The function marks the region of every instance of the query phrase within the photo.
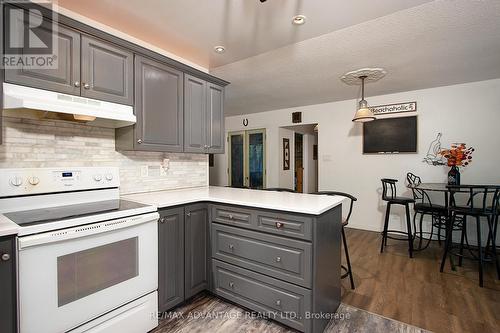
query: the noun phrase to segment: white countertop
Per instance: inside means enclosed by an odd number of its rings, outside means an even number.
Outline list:
[[[4,215],[0,214],[0,236],[4,236],[17,234],[18,232],[19,226],[15,223],[10,220],[6,217]]]
[[[342,203],[343,197],[322,195],[256,190],[242,189],[226,187],[211,187],[191,188],[185,189],[160,191],[132,194],[122,196],[122,198],[147,204],[156,206],[160,208],[168,207],[204,201],[219,203],[245,206],[268,209],[286,211],[314,215],[319,215]]]

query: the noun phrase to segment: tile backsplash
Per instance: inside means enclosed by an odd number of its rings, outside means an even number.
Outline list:
[[[7,117],[3,117],[3,145],[0,145],[0,168],[47,167],[80,166],[116,166],[120,168],[121,194],[129,193],[203,186],[208,186],[208,155],[200,154],[142,152],[115,151],[115,130],[63,121],[36,120]],[[146,177],[141,174],[141,170],[148,166],[150,170],[158,169],[164,159],[169,159],[169,166],[165,176],[158,173],[150,173]]]

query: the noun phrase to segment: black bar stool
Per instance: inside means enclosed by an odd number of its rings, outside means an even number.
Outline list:
[[[422,250],[428,247],[434,233],[434,229],[437,229],[438,242],[441,244],[441,231],[444,231],[444,237],[446,234],[446,221],[448,214],[447,208],[443,205],[433,204],[428,194],[417,186],[421,184],[421,178],[413,173],[409,172],[407,176],[408,187],[412,190],[414,201],[415,199],[414,208],[413,224],[414,230],[414,238],[417,234],[416,222],[417,214],[420,214],[419,227],[419,246],[418,250]],[[432,220],[430,232],[423,232],[423,219],[424,215],[430,215]],[[426,245],[422,247],[423,234],[429,234]]]
[[[286,188],[266,188],[262,190],[271,191],[284,192],[288,192],[295,193],[295,190],[290,189]]]
[[[500,198],[500,186],[492,185],[448,185],[450,192],[450,205],[449,209],[451,214],[450,224],[447,229],[446,244],[441,263],[440,271],[443,272],[447,256],[451,254],[459,256],[460,260],[465,257],[463,253],[464,237],[467,231],[467,217],[471,217],[475,219],[477,238],[477,256],[474,255],[467,241],[467,249],[472,256],[468,258],[478,259],[479,277],[479,286],[483,288],[483,267],[486,256],[481,241],[481,217],[486,218],[488,226],[488,238],[486,248],[487,250],[491,239],[491,243],[492,258],[495,262],[497,273],[497,279],[500,279],[500,265],[497,254],[496,247],[496,228],[498,221],[498,210]],[[458,216],[463,216],[461,241],[459,245],[459,252],[455,254],[452,250],[452,232]],[[468,199],[466,205],[461,205],[457,204],[461,195],[464,199]]]
[[[392,179],[385,178],[381,179],[383,192],[382,193],[382,200],[386,201],[387,205],[385,218],[384,227],[382,234],[382,239],[380,252],[383,253],[384,248],[387,244],[387,239],[389,238],[395,240],[407,240],[409,248],[409,257],[412,258],[413,256],[413,239],[411,225],[411,219],[410,214],[409,205],[416,202],[413,198],[403,197],[397,197],[396,185],[397,179]],[[407,231],[405,232],[397,230],[389,230],[388,227],[391,205],[401,205],[405,206],[406,212]],[[388,232],[389,233],[403,234],[407,236],[407,239],[388,236]]]
[[[312,194],[323,195],[342,196],[350,200],[350,205],[348,214],[346,218],[342,222],[342,241],[343,243],[347,266],[341,265],[341,267],[345,273],[341,275],[342,280],[348,276],[349,276],[351,287],[354,291],[355,287],[353,277],[351,264],[349,254],[347,241],[344,228],[348,223],[350,217],[352,213],[353,205],[354,201],[357,201],[357,198],[349,194],[343,192],[331,191],[323,191],[319,192],[310,193]]]

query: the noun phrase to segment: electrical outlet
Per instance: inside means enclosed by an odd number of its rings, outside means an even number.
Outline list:
[[[168,170],[169,168],[169,159],[165,158],[166,159],[163,159],[162,165],[165,170]]]
[[[167,168],[162,165],[161,167],[160,165],[160,176],[167,176]]]

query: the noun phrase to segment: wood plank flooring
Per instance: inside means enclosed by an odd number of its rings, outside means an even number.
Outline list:
[[[359,308],[439,333],[482,332],[480,333],[500,332],[500,281],[496,280],[494,264],[486,264],[485,288],[478,287],[477,261],[464,260],[464,265],[453,272],[448,263],[443,273],[439,272],[442,249],[435,241],[426,250],[415,253],[413,259],[408,258],[406,242],[388,240],[388,244],[383,254],[379,253],[381,237],[379,233],[350,229],[346,229],[356,288],[353,292],[350,288],[348,279],[342,280],[342,302]]]
[[[152,333],[292,333],[297,332],[272,320],[264,319],[251,312],[208,294],[200,294],[182,306],[165,313],[161,319],[158,327]],[[348,333],[352,332],[363,333],[383,332],[388,333],[426,333],[427,331],[412,326],[343,304],[341,304],[337,312],[338,316],[330,321],[324,332],[329,333]]]

